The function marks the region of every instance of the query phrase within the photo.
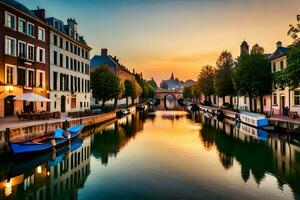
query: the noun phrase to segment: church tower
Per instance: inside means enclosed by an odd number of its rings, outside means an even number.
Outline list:
[[[245,41],[243,41],[240,47],[240,56],[249,55],[249,46],[247,42]]]

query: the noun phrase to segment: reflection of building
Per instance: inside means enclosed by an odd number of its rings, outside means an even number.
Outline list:
[[[206,148],[206,150],[211,150],[214,146],[218,150],[220,161],[225,169],[229,169],[236,162],[238,162],[241,168],[241,176],[244,181],[247,182],[251,173],[257,184],[260,184],[266,174],[274,174],[281,189],[283,184],[288,184],[296,193],[300,193],[300,147],[281,139],[276,134],[268,134],[267,142],[259,140],[259,133],[255,130],[246,126],[241,127],[241,130],[233,127],[233,126],[227,123],[218,122],[217,120],[207,118],[203,116],[194,116],[192,117],[205,125],[205,127],[200,132],[199,136]],[[254,137],[250,136],[254,133]]]
[[[57,157],[53,156],[54,160],[49,160],[37,167],[32,169],[28,169],[18,176],[12,177],[1,182],[0,183],[0,199],[8,198],[17,199],[75,199],[77,195],[77,189],[81,187],[89,174],[90,170],[90,151],[91,141],[90,136],[84,139],[82,146],[72,152],[68,152]]]
[[[30,111],[34,110],[34,106],[33,103],[26,103],[22,101],[14,101],[13,98],[24,93],[34,93],[48,97],[48,82],[49,76],[48,43],[49,36],[46,23],[45,22],[45,9],[30,10],[23,5],[13,0],[0,0],[0,17],[1,21],[0,30],[1,45],[0,52],[0,117],[17,115],[15,113],[26,110]],[[46,110],[46,103],[37,103],[35,109],[37,110]]]
[[[89,56],[91,48],[86,43],[82,36],[78,34],[76,19],[69,18],[66,25],[60,20],[52,17],[45,19],[50,26],[50,89],[51,87],[50,98],[55,101],[51,102],[51,111],[70,112],[75,111],[79,111],[90,108],[90,77]]]

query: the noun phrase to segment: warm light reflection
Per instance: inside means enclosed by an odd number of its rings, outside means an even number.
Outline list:
[[[42,168],[43,167],[39,166],[37,168],[37,173],[41,174],[40,173],[42,172]]]
[[[13,92],[14,87],[12,86],[5,86],[5,90],[11,92]]]
[[[10,179],[6,181],[5,184],[5,196],[9,196],[12,192],[12,185]]]

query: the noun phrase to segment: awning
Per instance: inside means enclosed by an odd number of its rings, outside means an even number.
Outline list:
[[[21,95],[19,95],[13,98],[15,100],[23,100],[31,102],[50,102],[51,100],[47,98],[34,93],[25,93]]]

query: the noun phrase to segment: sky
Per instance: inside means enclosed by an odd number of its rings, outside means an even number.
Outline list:
[[[38,7],[45,8],[47,17],[53,16],[65,21],[69,17],[75,17],[78,23],[78,32],[85,37],[88,45],[92,47],[91,55],[100,54],[102,48],[108,48],[109,54],[117,56],[122,64],[135,71],[143,73],[144,78],[154,78],[157,82],[170,77],[172,71],[176,77],[184,80],[189,79],[196,79],[202,66],[209,64],[214,65],[219,54],[224,50],[230,51],[234,57],[238,56],[241,42],[245,39],[251,47],[256,43],[264,47],[267,54],[275,51],[275,43],[281,40],[284,46],[290,44],[291,40],[287,35],[288,25],[296,22],[296,15],[300,13],[300,0],[294,0],[108,0],[92,0],[88,1],[80,0],[17,0],[31,9]]]

